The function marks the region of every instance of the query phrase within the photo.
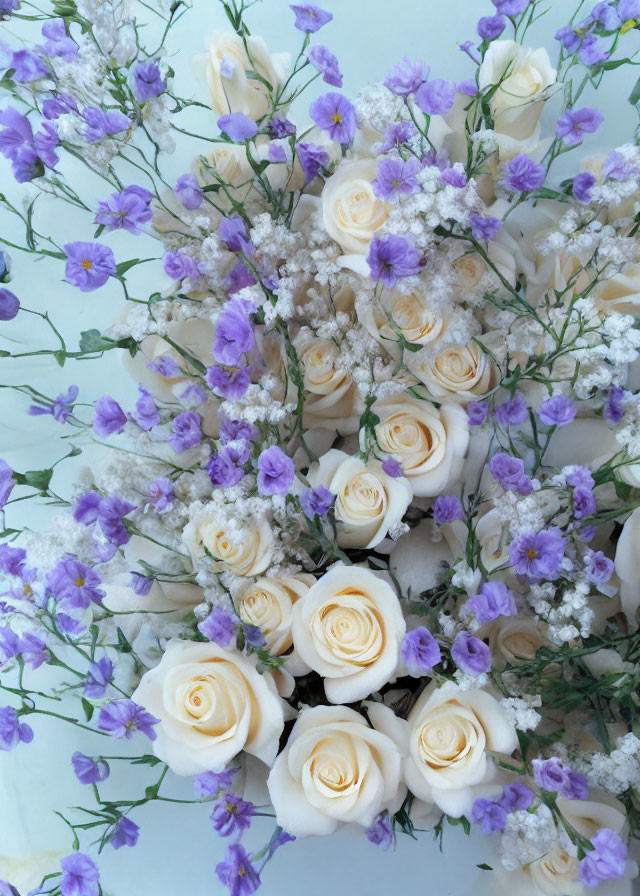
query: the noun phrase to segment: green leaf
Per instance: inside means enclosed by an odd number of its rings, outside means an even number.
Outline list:
[[[80,345],[80,350],[84,352],[102,351],[110,349],[113,345],[113,341],[102,336],[96,328],[90,330],[81,332]]]
[[[118,646],[119,650],[123,653],[132,653],[132,647],[125,635],[120,627],[117,628]]]
[[[93,715],[94,711],[94,706],[87,700],[83,697],[81,701],[82,705],[85,715],[87,721],[90,721]]]
[[[54,357],[59,366],[62,367],[64,366],[67,356],[66,352],[64,350],[60,350],[54,353]]]
[[[447,820],[450,826],[462,826],[465,834],[469,835],[471,830],[471,826],[469,820],[464,816],[457,818],[447,815]]]
[[[492,866],[489,865],[485,863],[481,863],[476,866],[477,867],[482,870],[491,871],[493,870]]]
[[[153,755],[144,755],[133,760],[131,760],[131,764],[138,765],[144,765],[155,766],[159,764],[162,760],[157,757]]]
[[[640,100],[640,79],[639,77],[635,84],[631,93],[628,98],[628,102],[633,105],[637,105]]]
[[[41,491],[46,491],[48,487],[53,474],[53,468],[39,471],[28,471],[23,474],[14,471],[13,478],[17,484],[30,486]]]

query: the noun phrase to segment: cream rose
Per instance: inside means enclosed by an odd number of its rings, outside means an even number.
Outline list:
[[[439,401],[450,400],[463,402],[475,400],[488,392],[493,386],[495,379],[495,371],[488,356],[475,343],[471,342],[464,346],[453,345],[444,349],[433,359],[419,353],[407,359],[408,366],[412,373],[426,386],[433,398]]]
[[[261,118],[271,110],[271,97],[265,81],[275,90],[285,81],[289,68],[290,54],[270,54],[265,41],[257,36],[240,37],[232,32],[216,33],[209,46],[206,70],[207,85],[209,89],[212,109],[219,116],[231,113],[243,113],[256,121]],[[259,75],[261,80],[249,76],[250,71]]]
[[[640,605],[640,508],[636,508],[630,515],[625,522],[617,544],[615,558],[615,570],[620,581],[620,595],[622,611],[626,618],[630,629],[634,631],[638,630],[638,609]]]
[[[461,690],[456,684],[447,681],[438,689],[434,682],[425,689],[408,716],[409,736],[409,748],[405,774],[406,783],[415,796],[429,803],[435,803],[446,813],[456,817],[469,812],[475,798],[474,787],[488,784],[494,775],[496,767],[487,756],[487,750],[510,754],[516,749],[518,743],[515,729],[508,720],[498,701],[482,689]]]
[[[316,338],[309,339],[302,337],[296,341],[296,348],[303,370],[306,395],[304,409],[305,425],[311,427],[315,426],[347,434],[357,431],[360,413],[359,400],[359,392],[349,372],[340,364],[338,347],[331,340]]]
[[[385,473],[381,462],[376,460],[364,461],[336,449],[331,449],[309,470],[308,479],[313,488],[323,484],[335,495],[334,512],[337,523],[337,541],[342,546],[348,547],[371,548],[379,544],[395,526],[399,524],[412,498],[411,486],[405,477],[394,478]]]
[[[326,696],[331,703],[348,703],[365,698],[393,678],[398,662],[400,644],[406,629],[399,601],[393,589],[384,579],[367,569],[338,563],[322,576],[308,592],[294,604],[292,626],[294,647],[302,660],[323,677]]]
[[[247,586],[235,599],[236,609],[241,619],[260,628],[264,636],[266,647],[272,655],[278,656],[286,652],[292,645],[291,627],[293,604],[305,594],[316,581],[314,576],[302,573],[295,576],[260,577],[253,583]]]
[[[408,395],[376,402],[373,409],[381,422],[375,426],[376,439],[381,450],[398,458],[415,495],[420,497],[441,495],[453,484],[461,472],[469,439],[469,429],[466,413],[457,405],[443,405],[437,410],[431,403]]]
[[[278,825],[297,837],[332,834],[341,823],[355,823],[368,827],[383,809],[399,809],[405,790],[401,783],[402,755],[392,739],[370,727],[360,714],[347,707],[316,706],[302,710],[290,735],[286,746],[277,758],[269,775],[267,783]]]
[[[274,539],[272,529],[264,516],[247,523],[231,526],[230,522],[218,522],[219,510],[213,505],[203,505],[192,510],[191,518],[183,533],[183,540],[194,561],[201,560],[209,553],[221,568],[229,570],[239,576],[252,576],[261,574],[266,570],[271,561]]]
[[[506,663],[512,664],[533,659],[538,649],[543,646],[550,643],[544,635],[543,624],[538,620],[532,617],[520,616],[500,617],[493,622],[481,628],[477,634],[482,638],[488,636],[494,665],[500,666]]]
[[[591,296],[599,310],[604,313],[617,312],[623,314],[628,314],[636,316],[640,315],[640,264],[633,264],[626,267],[621,271],[599,282],[591,292]]]
[[[270,766],[275,758],[284,724],[283,708],[270,673],[258,674],[255,659],[210,643],[204,644],[175,639],[168,642],[160,664],[144,675],[132,699],[161,721],[155,729],[157,737],[153,743],[154,753],[178,775],[195,775],[209,770],[220,771],[241,751],[245,750]]]
[[[375,195],[372,183],[377,173],[377,163],[375,159],[364,159],[359,161],[342,163],[331,177],[325,183],[321,198],[324,227],[332,238],[338,243],[345,252],[360,255],[366,255],[371,241],[375,234],[386,221],[388,216],[388,206]]]
[[[378,301],[359,302],[356,306],[359,321],[365,328],[380,344],[384,346],[391,356],[399,359],[401,355],[400,336],[408,342],[419,345],[427,345],[443,333],[446,327],[446,321],[431,308],[426,296],[419,289],[414,289],[408,293],[383,289]]]
[[[548,96],[549,88],[555,84],[557,72],[552,66],[548,53],[544,48],[534,49],[523,47],[512,40],[491,42],[478,72],[478,83],[481,92],[493,85],[499,85],[490,101],[495,130],[521,140],[532,135],[540,117],[544,101]]]

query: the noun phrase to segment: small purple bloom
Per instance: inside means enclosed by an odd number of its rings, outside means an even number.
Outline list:
[[[325,486],[321,485],[316,488],[310,488],[304,491],[300,496],[300,504],[304,513],[309,519],[313,519],[316,515],[323,517],[327,515],[334,503],[335,497]]]
[[[258,459],[258,466],[257,483],[260,493],[264,495],[274,495],[285,496],[289,494],[295,473],[294,463],[279,447],[274,445],[262,452]]]
[[[462,164],[458,162],[452,166],[444,169],[441,174],[441,180],[446,184],[455,187],[459,189],[463,187],[467,184],[467,177]]]
[[[217,362],[228,366],[238,366],[242,356],[251,351],[255,342],[253,325],[249,315],[255,311],[253,304],[247,300],[236,297],[226,304],[216,322],[213,350],[214,357]]]
[[[140,396],[136,403],[135,410],[131,416],[143,431],[149,431],[159,424],[161,420],[156,404],[149,392],[141,385],[137,386]]]
[[[591,201],[591,190],[596,182],[596,177],[590,172],[586,171],[579,174],[573,179],[572,186],[572,193],[575,199],[579,202],[585,204]]]
[[[222,884],[229,887],[229,896],[252,896],[260,886],[260,879],[259,872],[252,863],[249,856],[241,844],[232,844],[226,848],[224,861],[218,863],[215,870],[218,877]]]
[[[502,227],[504,222],[500,219],[493,217],[484,217],[478,214],[473,214],[469,216],[469,221],[473,238],[478,241],[491,241]]]
[[[498,13],[492,16],[485,16],[480,18],[477,25],[477,31],[479,36],[484,40],[491,41],[498,37],[504,30],[506,23],[502,15]]]
[[[111,660],[107,657],[102,657],[99,661],[90,664],[83,690],[84,696],[93,700],[101,699],[104,695],[108,686],[113,680],[113,666]]]
[[[504,165],[502,184],[509,189],[516,192],[535,190],[543,185],[546,175],[546,169],[541,165],[537,164],[527,156],[520,153]]]
[[[59,394],[55,400],[51,402],[46,402],[42,399],[36,398],[35,401],[40,403],[29,406],[28,413],[33,416],[51,414],[57,422],[65,423],[73,410],[73,405],[78,394],[79,390],[77,386],[71,385],[66,393]]]
[[[513,397],[497,407],[495,411],[495,417],[499,424],[503,426],[514,425],[519,425],[525,422],[529,417],[527,405],[525,400],[521,393],[515,393]]]
[[[488,671],[491,667],[491,653],[487,644],[467,632],[462,631],[457,634],[451,647],[451,657],[459,668],[466,674],[477,675]]]
[[[514,17],[522,13],[526,9],[529,4],[530,0],[492,0],[493,5],[495,6],[499,13],[509,17]]]
[[[124,523],[124,517],[134,510],[135,506],[118,496],[108,496],[101,501],[98,512],[98,522],[101,530],[111,544],[117,547],[124,545],[130,540],[130,535]]]
[[[509,547],[510,563],[517,575],[524,575],[533,580],[545,579],[550,580],[556,579],[561,572],[564,555],[565,544],[561,531],[558,527],[553,527],[537,532],[526,532],[519,535],[512,541]]]
[[[258,131],[258,126],[251,118],[241,113],[231,113],[222,116],[217,120],[217,124],[220,130],[228,135],[231,140],[235,142],[244,142],[255,137]]]
[[[150,206],[152,194],[148,191],[135,187],[128,187],[119,193],[114,193],[98,204],[98,211],[93,222],[103,226],[108,230],[125,229],[131,234],[136,235],[143,232],[144,226],[152,217]]]
[[[365,830],[365,834],[369,842],[386,850],[391,846],[394,841],[393,829],[391,820],[388,810],[378,814],[370,826]]]
[[[0,288],[0,321],[6,321],[14,319],[18,313],[20,306],[19,300],[15,294],[6,288]]]
[[[594,551],[589,549],[585,557],[587,578],[594,584],[604,584],[612,577],[614,570],[614,563],[601,551]]]
[[[133,69],[133,91],[138,102],[145,102],[158,96],[163,93],[167,86],[166,79],[163,79],[159,64],[154,60],[151,59],[137,62]]]
[[[230,218],[223,217],[220,222],[218,233],[220,239],[230,251],[243,254],[248,256],[252,254],[254,249],[248,234],[246,224],[239,214],[235,214]]]
[[[316,144],[308,143],[301,143],[296,146],[296,151],[299,162],[306,180],[305,185],[309,183],[318,173],[321,169],[327,166],[329,162],[329,156],[326,149]]]
[[[542,789],[551,792],[559,792],[563,786],[565,781],[565,772],[561,762],[555,757],[545,760],[540,758],[532,760],[532,765],[535,783]]]
[[[61,859],[62,874],[59,880],[59,885],[62,896],[99,896],[100,889],[98,868],[90,857],[85,854],[78,852]]]
[[[489,472],[505,491],[513,491],[523,495],[531,494],[533,487],[531,481],[524,471],[524,462],[519,458],[514,457],[504,452],[497,452],[490,460],[488,466]]]
[[[113,832],[109,838],[110,845],[116,850],[124,846],[135,847],[139,837],[139,826],[126,816],[122,816],[116,823]]]
[[[538,410],[538,414],[542,422],[547,426],[564,426],[571,422],[576,416],[577,410],[571,399],[564,395],[556,395],[544,401],[540,406]]]
[[[296,128],[295,124],[286,118],[275,117],[271,119],[269,125],[270,131],[275,138],[280,139],[296,135]]]
[[[463,519],[465,515],[463,506],[457,496],[450,495],[448,496],[439,496],[434,503],[433,507],[434,521],[440,525],[459,519]]]
[[[239,440],[252,441],[256,439],[258,435],[256,427],[246,421],[238,420],[232,420],[225,417],[220,418],[220,440],[223,444],[227,442]]]
[[[505,810],[508,813],[519,810],[526,810],[533,803],[534,795],[530,788],[523,784],[519,781],[515,781],[505,787],[503,793],[498,802]]]
[[[69,95],[60,93],[50,96],[43,101],[42,108],[42,113],[45,118],[49,120],[54,120],[64,113],[71,112],[77,112],[78,108],[76,100]]]
[[[204,200],[204,195],[195,175],[190,173],[179,176],[175,185],[174,190],[184,207],[191,210],[199,208]]]
[[[72,755],[71,760],[74,772],[79,781],[84,784],[94,784],[102,782],[107,779],[110,773],[109,767],[106,761],[102,760],[95,761],[94,759],[80,752],[76,752]]]
[[[243,452],[244,458],[238,456],[238,452],[234,450],[234,446],[224,446],[221,450],[213,455],[210,459],[207,466],[207,471],[213,485],[218,488],[227,488],[238,484],[245,476],[244,465],[248,457],[249,451]]]
[[[116,276],[117,270],[114,255],[110,247],[102,244],[81,241],[65,244],[64,249],[67,258],[65,270],[65,280],[78,288],[83,292],[88,292],[99,288],[105,284],[111,276]]]
[[[421,262],[419,254],[413,245],[403,237],[391,234],[382,238],[373,238],[367,258],[372,279],[380,281],[388,288],[392,288],[403,278],[417,274],[421,268]]]
[[[489,409],[489,404],[485,401],[480,401],[476,402],[471,402],[467,407],[467,411],[468,421],[470,425],[478,426],[483,424],[485,422]]]
[[[64,20],[62,19],[54,19],[46,22],[42,27],[42,34],[47,39],[43,48],[47,56],[54,58],[57,57],[68,59],[72,59],[76,57],[78,53],[78,46],[75,42],[67,33]]]
[[[317,70],[322,73],[323,81],[328,84],[335,87],[341,88],[343,84],[343,77],[340,71],[337,57],[324,46],[314,46],[310,51],[308,55],[308,59]]]
[[[561,796],[567,799],[576,800],[586,800],[589,795],[589,788],[585,776],[571,769],[565,769],[565,780],[560,792]]]
[[[101,582],[100,575],[91,567],[84,564],[74,557],[69,555],[60,560],[50,572],[47,578],[47,587],[57,600],[64,602],[65,608],[87,609],[92,602],[99,604],[104,596],[104,592],[97,587]]]
[[[228,793],[221,796],[215,804],[210,817],[214,829],[220,836],[225,837],[235,835],[241,836],[243,832],[250,827],[252,817],[255,815],[255,808],[253,803],[245,801],[239,795]]]
[[[383,140],[379,148],[379,152],[384,154],[395,148],[406,145],[418,132],[412,122],[404,121],[390,123],[386,128]]]
[[[393,478],[398,478],[404,475],[403,472],[402,465],[392,458],[386,458],[382,463],[382,470],[388,475]]]
[[[406,633],[403,639],[401,647],[401,655],[410,675],[414,677],[421,677],[441,661],[441,651],[437,641],[425,626],[421,626],[411,631]]]
[[[11,58],[10,68],[14,70],[13,79],[20,83],[30,83],[41,78],[49,77],[49,70],[44,60],[37,54],[31,50],[27,49],[22,49],[14,52]]]
[[[593,489],[595,485],[595,481],[589,469],[580,465],[575,465],[563,468],[567,484],[575,488],[582,488]]]
[[[423,112],[428,115],[444,115],[453,107],[456,91],[455,86],[452,82],[441,79],[434,79],[422,84],[418,89],[415,96],[416,103]]]
[[[135,594],[144,596],[149,593],[154,582],[152,578],[147,577],[137,572],[131,572],[131,585]]]
[[[392,68],[383,83],[393,94],[400,96],[407,96],[416,92],[421,85],[426,81],[429,75],[429,67],[422,62],[413,63],[406,57],[405,57]]]
[[[349,144],[353,139],[356,129],[356,116],[355,109],[349,100],[339,93],[331,92],[316,99],[310,106],[309,113],[313,121],[322,129],[327,131],[331,139],[342,144]]]
[[[420,185],[417,179],[417,175],[421,170],[421,163],[414,157],[410,157],[406,162],[401,159],[385,159],[379,162],[377,168],[377,175],[372,184],[376,196],[386,200],[397,200],[402,196],[410,195],[420,190]]]
[[[5,542],[0,545],[0,572],[10,575],[21,576],[24,570],[24,565],[26,558],[26,551],[21,548],[15,548]],[[0,461],[0,464],[4,462]]]
[[[232,766],[225,769],[221,772],[215,772],[211,771],[202,773],[194,778],[194,794],[196,799],[203,800],[216,798],[221,790],[225,790],[229,788],[238,769]]]
[[[581,519],[586,516],[590,516],[597,512],[597,506],[595,498],[591,489],[583,486],[579,486],[573,489],[572,500],[575,519]]]
[[[144,734],[152,741],[156,739],[157,735],[152,726],[159,724],[160,721],[130,699],[120,699],[105,705],[100,711],[98,722],[98,728],[115,738],[120,739],[124,738],[128,740],[138,731]]]
[[[97,520],[99,507],[102,499],[98,493],[93,491],[88,491],[79,496],[76,502],[74,509],[73,516],[76,521],[88,526]]]
[[[13,750],[21,743],[30,743],[34,736],[31,727],[25,723],[20,723],[18,713],[12,706],[0,707],[0,750],[7,752]]]
[[[474,824],[480,824],[482,830],[484,834],[488,835],[505,830],[507,811],[498,803],[487,799],[481,798],[475,800],[472,807],[470,819]]]
[[[154,480],[149,484],[148,494],[155,509],[159,513],[170,510],[173,505],[174,493],[173,483],[169,479],[160,477]]]
[[[619,422],[625,414],[625,404],[631,393],[618,386],[612,386],[607,394],[603,409],[603,416],[607,419],[614,423]]]
[[[96,400],[94,408],[93,423],[93,430],[100,438],[105,438],[113,434],[118,434],[122,432],[127,419],[121,407],[112,397],[106,395]]]
[[[217,644],[221,647],[228,647],[236,633],[236,625],[230,613],[225,610],[221,607],[215,607],[208,617],[207,617],[198,624],[199,631],[209,640]]]
[[[202,419],[201,415],[194,411],[185,411],[175,417],[173,421],[172,433],[168,441],[176,453],[181,453],[199,444],[202,440],[202,431],[201,429]]]
[[[39,158],[46,167],[53,168],[59,162],[59,157],[55,151],[56,148],[59,144],[59,139],[56,127],[52,123],[44,121],[39,131],[34,134],[34,139],[33,146]]]
[[[104,111],[96,107],[85,107],[81,117],[85,120],[84,136],[88,143],[94,144],[99,142],[108,136],[113,136],[129,129],[131,122],[129,118],[118,110],[112,110]]]
[[[583,39],[578,50],[578,55],[581,62],[587,66],[593,66],[598,64],[607,60],[609,56],[609,52],[605,47],[603,42],[592,33],[588,33]]]
[[[200,277],[200,271],[196,261],[190,256],[184,252],[168,252],[163,255],[163,268],[165,273],[171,278],[175,280],[183,280],[188,278],[193,281],[197,281]]]
[[[295,27],[299,30],[308,33],[315,33],[334,18],[331,13],[311,4],[297,5],[290,6],[295,15]]]
[[[612,830],[604,828],[597,831],[591,842],[594,848],[587,853],[580,863],[578,873],[579,880],[588,888],[594,888],[604,881],[614,880],[622,877],[626,872],[627,847],[618,835]]]
[[[13,478],[13,471],[4,459],[0,459],[0,508],[4,507],[15,485],[15,481]]]
[[[512,616],[517,615],[517,610],[512,592],[500,581],[484,583],[479,593],[471,597],[465,604],[465,608],[473,612],[479,624],[483,625],[501,616]]]
[[[582,143],[584,134],[595,132],[604,119],[598,111],[590,107],[585,107],[578,110],[568,110],[561,115],[557,123],[556,134],[566,146],[574,146]]]
[[[244,636],[247,645],[255,649],[259,649],[265,645],[265,639],[261,627],[244,622],[242,624],[242,629]]]
[[[241,367],[231,374],[223,368],[218,366],[207,367],[206,381],[213,392],[233,401],[242,398],[245,394],[250,383],[250,368],[247,366]]]

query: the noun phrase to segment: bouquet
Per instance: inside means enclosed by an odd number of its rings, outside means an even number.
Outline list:
[[[214,872],[232,896],[250,896],[282,844],[352,825],[385,850],[401,835],[458,825],[486,836],[491,893],[543,894],[630,893],[636,869],[629,846],[640,833],[640,392],[640,154],[631,126],[640,86],[629,81],[629,141],[598,157],[587,146],[603,120],[595,90],[612,70],[637,65],[640,0],[606,0],[549,26],[547,49],[530,45],[530,29],[547,10],[542,0],[492,0],[463,50],[469,77],[460,84],[408,57],[351,100],[342,91],[340,64],[319,33],[334,16],[311,4],[290,6],[298,53],[274,53],[251,29],[251,0],[219,0],[228,30],[213,34],[196,79],[181,81],[173,35],[191,3],[112,0],[0,0],[0,18],[13,26],[0,45],[0,149],[3,167],[0,312],[7,377],[16,358],[43,358],[70,372],[67,389],[56,396],[44,385],[6,384],[38,420],[52,460],[43,470],[16,469],[0,460],[2,598],[0,604],[0,749],[27,751],[45,716],[92,733],[100,749],[67,757],[86,792],[86,805],[57,813],[69,829],[69,851],[29,884],[10,878],[0,882],[3,895],[99,896],[101,852],[137,845],[139,807],[165,800],[171,775],[193,777],[194,803],[210,802],[212,828],[225,840]],[[38,260],[65,283],[70,306],[95,310],[95,322],[69,344],[52,306],[40,311],[11,289],[11,271]],[[84,362],[121,356],[133,380],[127,400],[83,386]],[[27,318],[49,329],[37,350],[17,351],[11,321]],[[273,818],[273,832],[261,852],[242,844],[255,815]],[[131,765],[141,788],[123,797],[111,770]],[[268,789],[269,807],[257,805],[242,785],[250,770]],[[46,521],[30,529],[26,498],[54,507]],[[52,215],[64,226],[66,242],[50,236]],[[90,450],[91,469],[70,459]]]

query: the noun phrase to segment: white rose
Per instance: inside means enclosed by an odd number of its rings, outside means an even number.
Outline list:
[[[456,684],[447,681],[438,689],[434,682],[425,689],[408,716],[409,734],[409,749],[405,773],[406,783],[415,796],[427,802],[435,803],[446,813],[456,817],[469,812],[475,797],[474,788],[489,783],[495,774],[496,766],[487,756],[487,750],[510,754],[518,747],[516,732],[497,700],[488,693],[480,689],[461,690]]]
[[[272,529],[264,516],[259,517],[248,523],[232,528],[229,523],[219,522],[219,514],[215,505],[205,505],[195,509],[183,533],[183,540],[194,561],[198,562],[210,554],[222,569],[226,569],[240,576],[252,576],[262,574],[270,564],[274,541]]]
[[[195,643],[176,639],[169,641],[160,664],[144,675],[132,699],[161,721],[155,729],[157,737],[153,744],[154,753],[178,775],[195,775],[207,771],[221,771],[240,751],[245,750],[269,765],[275,758],[284,724],[283,709],[270,673],[258,674],[255,659],[210,643]]]
[[[478,72],[478,83],[481,92],[493,85],[499,85],[490,101],[495,130],[519,139],[527,138],[533,134],[541,114],[544,101],[548,95],[550,87],[556,83],[557,72],[552,66],[547,50],[543,48],[535,49],[523,47],[513,40],[493,41],[487,51]]]
[[[338,563],[322,576],[293,607],[292,633],[295,650],[304,662],[323,677],[326,696],[331,703],[348,703],[365,698],[393,678],[398,662],[400,644],[406,629],[399,601],[393,589],[384,579],[367,569]]]
[[[290,59],[289,54],[270,54],[265,42],[261,37],[249,36],[242,38],[231,32],[215,34],[208,50],[206,74],[213,112],[220,116],[230,113],[242,113],[257,121],[271,110],[271,97],[265,81],[275,90],[284,83],[288,73]],[[250,71],[259,75],[261,80],[249,76]]]
[[[253,172],[249,163],[244,145],[228,144],[215,144],[209,152],[204,154],[210,168],[216,173],[217,177],[213,176],[201,162],[199,156],[194,162],[192,169],[203,186],[219,182],[217,176],[227,184],[236,187],[253,179]]]
[[[426,296],[418,289],[414,288],[408,293],[383,289],[378,301],[357,302],[356,308],[358,319],[368,332],[397,360],[401,357],[400,335],[409,343],[427,345],[443,333],[446,326],[445,320],[431,308]]]
[[[306,395],[304,409],[304,422],[307,427],[318,427],[349,434],[357,431],[360,414],[359,391],[349,372],[340,362],[338,348],[332,340],[316,338],[310,339],[300,337],[295,344],[303,370]]]
[[[463,402],[475,400],[487,393],[495,383],[496,377],[494,368],[488,356],[475,343],[471,342],[464,346],[452,345],[444,349],[433,359],[418,353],[407,359],[407,364],[412,373],[427,387],[431,396],[438,401],[451,400]]]
[[[361,459],[332,448],[309,470],[308,480],[313,488],[323,484],[335,495],[334,512],[337,523],[337,540],[339,545],[347,547],[372,548],[379,544],[395,526],[399,524],[412,498],[411,486],[405,477],[391,477],[383,470],[381,461],[371,459],[366,463]]]
[[[267,783],[278,824],[296,837],[332,834],[341,823],[355,823],[367,827],[383,809],[397,810],[402,801],[402,787],[401,783],[402,755],[392,739],[370,727],[360,714],[347,707],[316,706],[302,710],[290,735],[286,746],[277,758],[269,775]]]
[[[56,851],[52,850],[20,857],[0,855],[0,880],[9,882],[20,894],[38,890],[43,878],[59,866],[61,860],[67,855],[66,851]]]
[[[437,410],[431,403],[408,395],[376,402],[372,410],[381,420],[375,427],[376,439],[381,450],[399,458],[404,474],[410,482],[414,495],[421,497],[439,495],[445,492],[460,475],[469,439],[468,419],[463,409],[454,405],[443,405]]]
[[[272,655],[278,656],[286,652],[292,645],[291,627],[293,604],[305,594],[317,580],[311,575],[302,573],[295,576],[260,577],[253,583],[247,586],[235,599],[236,609],[241,619],[260,628],[264,636],[266,647]]]
[[[617,312],[623,314],[640,315],[640,264],[633,264],[627,266],[621,271],[600,281],[594,288],[590,294],[598,308],[604,313]]]
[[[539,648],[550,643],[544,635],[542,623],[537,618],[522,616],[501,617],[481,628],[477,633],[478,637],[483,638],[488,636],[494,665],[500,666],[506,663],[513,664],[523,661],[532,660]]]
[[[638,628],[638,610],[640,603],[640,508],[636,508],[625,522],[617,544],[615,558],[615,570],[620,580],[620,595],[622,611],[626,617],[629,628],[635,632]]]
[[[388,219],[388,205],[376,197],[372,184],[377,174],[377,163],[374,158],[342,163],[331,177],[325,183],[321,197],[324,227],[329,234],[342,248],[345,252],[360,255],[366,255],[373,236]]]
[[[446,538],[448,527],[444,527],[445,538],[436,541],[433,537],[434,524],[432,519],[424,519],[407,533],[399,538],[389,557],[390,570],[403,596],[416,598],[421,592],[434,588],[441,582],[446,568],[452,564],[455,556]]]

